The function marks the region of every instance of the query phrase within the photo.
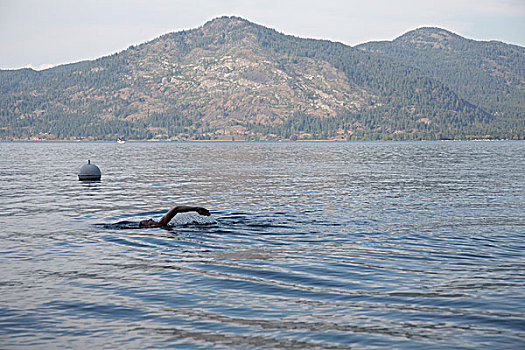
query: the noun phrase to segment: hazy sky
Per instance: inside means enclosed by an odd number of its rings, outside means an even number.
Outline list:
[[[131,45],[148,41],[164,33],[199,27],[210,19],[225,15],[236,15],[287,34],[304,37],[328,39],[354,45],[373,40],[390,40],[410,30],[424,26],[438,26],[475,40],[495,40],[525,46],[525,0],[357,0],[123,0],[0,0],[0,69],[31,67],[39,69],[55,65],[100,57],[125,49]]]

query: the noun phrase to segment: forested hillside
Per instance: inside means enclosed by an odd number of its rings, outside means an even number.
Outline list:
[[[236,17],[222,17],[209,22],[197,29],[167,34],[149,42],[100,59],[61,66],[39,72],[28,69],[0,72],[0,139],[113,139],[120,137],[131,139],[212,140],[289,140],[304,139],[369,140],[456,139],[491,138],[522,139],[525,134],[523,48],[497,43],[505,58],[498,61],[486,43],[467,41],[470,46],[453,57],[462,63],[447,70],[447,63],[424,64],[425,57],[438,61],[444,59],[429,52],[427,46],[411,48],[411,53],[392,47],[396,42],[372,43],[354,48],[339,43],[292,37]],[[488,74],[480,74],[479,61],[486,56],[494,62]],[[450,38],[440,39],[440,45],[456,47],[454,40],[467,40],[449,33]],[[466,86],[458,76],[479,76]],[[412,44],[411,32],[398,40]]]
[[[467,39],[440,28],[421,28],[410,32],[392,41],[374,42],[364,44],[357,47],[362,50],[379,54],[393,59],[397,62],[415,67],[429,76],[442,82],[463,98],[494,115],[503,129],[524,128],[525,94],[525,48],[496,41],[482,42]]]

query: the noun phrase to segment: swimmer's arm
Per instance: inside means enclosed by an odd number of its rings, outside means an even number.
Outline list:
[[[208,216],[210,215],[209,211],[206,209],[202,207],[184,206],[178,206],[173,208],[167,213],[158,221],[158,225],[162,226],[167,225],[176,214],[181,213],[187,212],[194,211],[201,215]]]

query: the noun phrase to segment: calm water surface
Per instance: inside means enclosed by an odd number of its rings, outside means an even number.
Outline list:
[[[33,348],[342,349],[525,349],[525,142],[428,143],[124,143],[0,143],[0,348]],[[169,228],[137,228],[135,223],[148,218],[160,218],[169,208],[181,204],[206,206],[213,214],[208,219],[191,213],[176,217]],[[89,159],[102,169],[102,182],[84,183],[77,180],[78,169]]]

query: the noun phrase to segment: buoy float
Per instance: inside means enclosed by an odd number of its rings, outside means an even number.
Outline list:
[[[101,172],[99,168],[95,165],[90,163],[90,160],[88,160],[88,163],[83,165],[79,170],[78,177],[79,177],[79,181],[99,181],[101,178]]]

